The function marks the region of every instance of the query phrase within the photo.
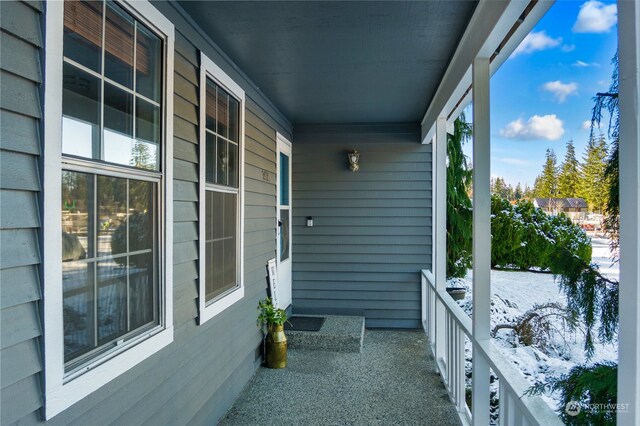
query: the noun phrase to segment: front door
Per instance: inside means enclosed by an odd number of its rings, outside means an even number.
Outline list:
[[[277,265],[278,279],[277,284],[279,304],[281,308],[285,309],[291,304],[292,298],[292,266],[291,253],[292,245],[291,240],[292,232],[291,225],[292,219],[291,204],[291,144],[288,140],[278,133],[277,138],[277,221]]]

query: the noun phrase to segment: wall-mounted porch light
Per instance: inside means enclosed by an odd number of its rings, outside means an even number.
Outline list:
[[[348,153],[348,157],[350,165],[349,167],[352,172],[355,172],[359,170],[359,164],[358,164],[360,153],[356,150],[353,151]]]

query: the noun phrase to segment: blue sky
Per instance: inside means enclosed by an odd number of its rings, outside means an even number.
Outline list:
[[[522,43],[491,79],[491,132],[492,136],[491,169],[492,177],[500,176],[515,187],[518,182],[531,185],[541,170],[547,148],[554,149],[560,165],[566,151],[566,141],[573,139],[578,159],[582,157],[589,138],[589,130],[584,123],[591,118],[592,98],[597,92],[606,91],[609,87],[612,68],[610,63],[617,47],[617,14],[615,2],[583,1],[557,1]],[[471,143],[465,145],[465,152],[470,155]],[[606,122],[602,129],[606,134]]]

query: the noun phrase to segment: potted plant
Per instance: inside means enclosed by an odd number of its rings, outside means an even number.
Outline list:
[[[271,368],[285,368],[287,361],[287,340],[284,331],[284,324],[287,319],[285,310],[279,308],[275,308],[270,297],[259,301],[258,306],[259,315],[258,318],[258,325],[264,330],[265,324],[267,329],[265,348],[266,346],[265,363],[266,367]]]
[[[468,290],[463,280],[459,278],[448,279],[446,289],[447,293],[455,300],[460,300],[464,299],[467,291]]]

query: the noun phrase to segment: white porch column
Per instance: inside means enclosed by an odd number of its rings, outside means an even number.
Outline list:
[[[620,255],[619,337],[618,404],[628,404],[628,412],[618,412],[617,425],[640,425],[640,258],[640,203],[640,123],[639,119],[640,85],[640,59],[639,55],[640,43],[640,4],[635,1],[618,1],[619,69],[620,141],[619,161],[620,183]]]
[[[435,258],[434,273],[437,291],[445,290],[446,284],[446,262],[447,258],[446,235],[446,205],[447,201],[446,176],[447,171],[446,167],[447,149],[446,117],[439,117],[436,122],[435,151],[435,169],[436,173],[435,196],[435,246],[434,244]],[[435,353],[437,363],[444,359],[447,342],[445,338],[445,307],[441,304],[437,302],[436,306],[435,329]]]
[[[473,102],[473,308],[472,329],[475,340],[481,344],[488,343],[490,336],[490,271],[491,249],[490,194],[490,98],[489,83],[490,75],[489,58],[476,58],[473,63],[472,72]],[[489,366],[486,359],[480,356],[480,351],[474,347],[473,356],[472,395],[473,425],[489,425]]]

